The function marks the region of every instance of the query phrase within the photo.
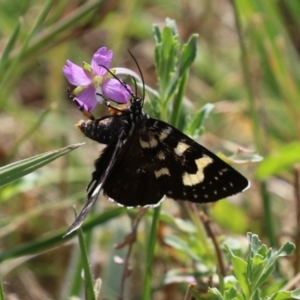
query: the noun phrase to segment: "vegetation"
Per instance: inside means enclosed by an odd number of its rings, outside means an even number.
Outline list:
[[[300,299],[300,167],[299,119],[300,109],[300,65],[299,61],[300,3],[292,0],[278,1],[264,0],[242,1],[133,1],[129,0],[75,1],[14,1],[0,1],[0,47],[1,51],[0,72],[0,160],[0,215],[0,299],[237,299]],[[121,208],[101,197],[89,217],[78,232],[62,238],[74,218],[73,206],[80,210],[85,200],[85,186],[89,183],[94,161],[102,149],[100,145],[83,137],[73,124],[83,117],[64,92],[68,85],[61,70],[68,58],[79,65],[83,60],[89,63],[93,53],[103,45],[114,51],[113,65],[137,69],[126,48],[134,54],[143,72],[147,86],[145,111],[174,125],[226,160],[252,181],[251,189],[234,197],[204,206],[165,200],[161,206],[154,209],[130,209]],[[106,114],[106,107],[99,105],[93,115],[100,116]]]

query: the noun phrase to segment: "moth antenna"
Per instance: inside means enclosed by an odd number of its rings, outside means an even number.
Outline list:
[[[140,67],[138,63],[136,58],[134,56],[128,48],[128,51],[130,55],[134,61],[139,71],[142,81],[143,88],[142,91],[142,97],[144,103],[145,95],[145,83],[143,75]]]
[[[116,80],[118,80],[127,91],[131,96],[132,97],[136,96],[129,90],[129,89],[126,83],[121,80],[111,71],[105,66],[103,65],[99,65],[102,67],[107,70],[107,72],[113,76]]]

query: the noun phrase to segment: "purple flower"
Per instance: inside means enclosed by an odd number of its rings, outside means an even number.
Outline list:
[[[96,107],[98,103],[103,103],[104,99],[106,98],[118,103],[126,103],[129,101],[131,88],[127,85],[127,90],[122,83],[116,79],[107,71],[110,67],[113,55],[113,52],[105,47],[102,47],[94,54],[90,65],[84,62],[83,62],[81,67],[67,60],[67,64],[63,67],[63,71],[70,84],[77,86],[72,92],[80,106],[86,110],[91,111]],[[115,68],[112,72],[117,73],[115,71],[119,68]]]

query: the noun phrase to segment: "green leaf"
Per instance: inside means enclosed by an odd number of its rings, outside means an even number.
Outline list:
[[[194,137],[192,138],[197,138],[200,134],[204,121],[208,116],[210,114],[214,107],[214,104],[208,103],[206,103],[201,109],[197,111],[193,117],[193,120],[186,123],[188,124],[185,130],[183,131],[188,135]]]
[[[21,25],[19,21],[17,21],[17,25],[11,37],[2,54],[0,62],[0,74],[2,74],[2,71],[5,63],[9,55],[13,49],[14,46],[19,35]]]
[[[5,166],[0,168],[0,187],[30,173],[35,170],[45,165],[62,156],[84,144],[85,143],[77,143],[79,144],[74,144],[60,149],[54,150],[25,159]]]
[[[291,295],[293,298],[294,299],[300,299],[300,288],[297,289],[292,291],[291,290]]]
[[[213,299],[217,299],[222,300],[223,298],[222,294],[220,292],[217,288],[209,288],[209,294],[217,296]]]
[[[278,258],[281,257],[289,255],[294,251],[295,247],[296,246],[292,243],[288,242],[287,243],[283,245],[280,249],[276,251],[272,254],[267,256],[266,263],[262,273],[260,276],[259,280],[257,280],[256,284],[256,288],[257,288],[263,284],[267,279],[273,270],[275,266],[275,264]],[[271,249],[269,249],[269,253],[271,253]]]
[[[178,59],[178,51],[179,45],[177,31],[173,29],[175,25],[172,23],[173,28],[167,25],[163,29],[160,38],[160,42],[156,44],[155,53],[155,57],[156,69],[159,80],[159,94],[160,92],[162,102],[166,102],[168,100],[166,96],[171,81],[174,73],[175,72]]]
[[[271,297],[267,297],[263,300],[285,300],[300,299],[300,289],[297,289],[293,291],[281,291],[274,293]]]
[[[261,248],[262,244],[257,234],[254,234],[250,232],[248,232],[247,235],[247,237],[249,241],[249,255],[252,259],[257,252],[258,254],[259,249]]]
[[[277,174],[285,170],[292,168],[292,166],[300,161],[300,142],[292,142],[277,149],[277,152],[267,157],[261,162],[256,171],[256,177],[259,179],[264,179],[272,175]]]
[[[250,292],[246,275],[247,273],[247,269],[248,265],[246,261],[245,261],[241,258],[236,256],[231,250],[228,246],[229,245],[224,244],[225,247],[228,252],[230,253],[233,267],[234,273],[241,288],[246,298],[250,296]]]
[[[260,287],[267,279],[272,272],[274,268],[276,260],[280,257],[289,255],[295,250],[295,245],[289,242],[283,245],[279,250],[272,253],[271,248],[267,249],[266,245],[262,244],[257,234],[247,233],[247,235],[249,242],[249,252],[247,262],[248,262],[247,275],[251,290],[254,291]]]
[[[200,260],[200,258],[192,251],[190,247],[185,241],[180,238],[176,236],[167,236],[164,238],[164,242],[175,249],[182,251],[188,255],[188,256],[194,260],[199,262]]]
[[[189,234],[197,232],[196,231],[194,224],[191,221],[178,218],[175,218],[175,223],[178,228],[182,231]]]
[[[273,264],[268,270],[266,267],[268,264],[268,260],[260,254],[256,253],[255,256],[248,261],[248,267],[247,274],[248,280],[250,287],[251,290],[254,291],[262,284],[273,270]]]
[[[159,27],[159,25],[158,27],[155,23],[153,26],[153,34],[157,45],[158,44],[162,42],[161,34],[161,31]]]
[[[260,296],[259,290],[256,290],[254,294],[251,298],[251,300],[262,300],[262,298]]]
[[[296,247],[294,246],[296,245],[290,242],[288,242],[284,244],[280,249],[276,251],[274,255],[276,255],[278,257],[282,257],[290,255],[293,253]]]
[[[59,230],[55,233],[45,238],[41,238],[38,240],[28,242],[7,251],[0,252],[0,262],[5,260],[22,256],[26,255],[30,255],[35,253],[40,252],[55,246],[56,245],[62,244],[71,239],[76,235],[76,231],[67,236],[63,238],[63,236],[66,232],[66,228],[62,230]],[[104,212],[93,217],[88,218],[83,224],[82,228],[84,232],[90,230],[96,226],[104,223],[119,216],[124,214],[127,211],[121,207],[117,207]]]
[[[204,294],[205,293],[201,293],[201,294],[195,289],[191,289],[191,296],[192,296],[197,300],[223,300],[223,297],[221,293],[215,288],[209,288],[208,292]]]
[[[231,287],[230,289],[224,292],[224,300],[234,300],[239,299],[238,297],[238,293],[236,289],[237,288]]]
[[[178,33],[176,21],[172,19],[168,18],[166,18],[165,23],[166,21],[166,25],[172,29],[172,32],[173,36],[178,36]]]
[[[193,34],[187,43],[183,45],[180,62],[179,68],[179,72],[180,76],[184,74],[188,71],[195,59],[197,54],[197,42],[198,36],[197,34]]]

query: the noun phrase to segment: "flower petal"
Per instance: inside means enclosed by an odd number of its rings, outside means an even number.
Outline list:
[[[90,84],[91,82],[91,80],[87,74],[82,68],[68,60],[67,59],[67,63],[63,68],[64,75],[65,75],[70,84],[77,86],[86,86]]]
[[[115,102],[120,103],[127,103],[129,100],[131,96],[131,89],[129,85],[127,85],[128,90],[125,88],[123,84],[114,78],[110,79],[108,79],[103,82],[102,88],[103,92],[103,96]]]
[[[82,106],[85,110],[90,111],[92,111],[97,105],[97,101],[95,95],[95,90],[93,86],[89,86],[85,89],[75,98],[80,106]]]
[[[100,65],[102,65],[109,69],[113,56],[113,51],[111,50],[109,50],[105,47],[101,47],[103,48],[98,49],[96,53],[93,56],[91,63],[91,65],[96,75],[100,76],[104,76],[107,72],[107,70]]]

